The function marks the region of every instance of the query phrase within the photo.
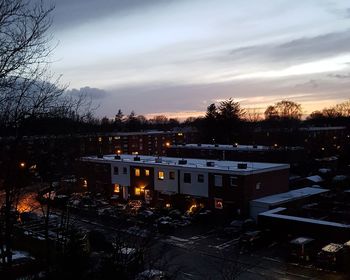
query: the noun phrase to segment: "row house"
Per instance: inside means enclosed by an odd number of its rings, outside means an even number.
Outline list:
[[[87,188],[92,191],[104,192],[108,194],[117,194],[122,200],[135,199],[140,199],[152,205],[159,203],[176,207],[187,207],[194,201],[212,209],[223,210],[230,212],[247,213],[250,200],[273,194],[284,192],[288,190],[289,164],[224,161],[198,159],[148,156],[142,155],[123,155],[113,155],[82,157],[81,162],[81,175]]]

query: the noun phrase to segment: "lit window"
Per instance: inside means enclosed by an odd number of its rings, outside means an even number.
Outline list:
[[[184,183],[191,183],[191,173],[184,173]]]
[[[87,180],[83,180],[83,186],[85,189],[88,185],[88,184]]]
[[[220,175],[214,175],[214,185],[217,187],[221,187],[223,186],[222,181],[222,176]]]
[[[202,174],[198,174],[198,175],[197,179],[198,183],[203,183],[204,181],[204,175]]]
[[[102,137],[98,137],[98,141],[101,142],[102,142]]]
[[[140,176],[140,170],[141,169],[137,168],[135,170],[135,176],[138,177]]]
[[[120,188],[119,184],[114,184],[114,193],[119,193],[120,192]]]
[[[169,174],[169,178],[172,180],[176,179],[175,178],[175,172],[174,171],[170,171]]]
[[[145,169],[145,176],[149,176],[150,175],[150,171],[147,169]]]
[[[119,170],[118,167],[114,167],[113,171],[114,175],[118,175],[119,174]]]
[[[216,209],[223,209],[223,200],[219,198],[214,198],[214,204]]]
[[[135,195],[139,196],[140,194],[141,196],[141,188],[135,188]]]
[[[163,171],[159,171],[158,174],[158,180],[164,180],[164,172]]]
[[[238,177],[234,176],[231,176],[230,179],[230,185],[233,187],[237,187],[238,183]]]
[[[125,167],[123,167],[123,174],[127,174],[127,168]]]

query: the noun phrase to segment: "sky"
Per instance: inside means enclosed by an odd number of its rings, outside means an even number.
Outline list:
[[[55,4],[52,29],[54,41],[58,43],[53,55],[53,72],[62,75],[62,82],[68,84],[71,93],[86,92],[99,106],[95,114],[112,118],[120,107],[126,115],[133,109],[137,114],[143,114],[149,117],[161,114],[182,119],[203,114],[209,104],[232,98],[246,108],[256,108],[263,111],[267,106],[284,99],[301,103],[305,114],[350,99],[350,0],[305,0],[301,1],[277,0],[84,0],[50,0]]]

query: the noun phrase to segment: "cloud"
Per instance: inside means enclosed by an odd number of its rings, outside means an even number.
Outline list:
[[[350,79],[350,73],[341,74],[337,74],[332,73],[328,75],[328,76],[332,78],[343,79]]]
[[[248,46],[231,50],[228,56],[222,58],[227,59],[232,62],[242,62],[242,61],[254,63],[263,63],[268,66],[274,64],[286,66],[294,65],[298,63],[303,63],[335,56],[339,56],[342,54],[350,54],[350,29],[340,32],[335,32],[317,36],[300,38],[279,44],[274,43]]]
[[[86,96],[87,98],[91,98],[92,100],[96,100],[105,98],[107,96],[107,92],[105,90],[96,88],[92,88],[87,86],[79,89],[75,89],[75,88],[68,90],[67,89],[67,94],[75,96],[82,95]]]
[[[159,0],[149,0],[145,1],[135,0],[98,0],[100,1],[90,0],[51,0],[55,5],[55,13],[53,25],[54,28],[59,31],[63,28],[68,28],[72,26],[77,26],[102,19],[111,15],[126,15],[135,11],[136,10],[144,10],[148,8],[151,8],[155,5],[160,4],[165,1]]]

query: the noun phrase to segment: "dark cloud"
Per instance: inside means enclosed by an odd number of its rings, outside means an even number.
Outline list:
[[[281,44],[270,44],[250,46],[245,47],[232,50],[230,53],[231,60],[238,62],[243,60],[264,63],[275,63],[285,65],[294,65],[297,63],[303,63],[332,56],[339,55],[346,53],[350,53],[350,29],[342,32],[335,32],[313,37],[301,38]]]
[[[344,74],[329,74],[328,76],[332,78],[343,79],[350,79],[350,73],[346,73]]]
[[[143,9],[150,8],[158,4],[165,4],[173,1],[151,0],[78,0],[51,0],[55,6],[53,27],[58,30],[62,28],[67,28],[103,18],[113,14],[117,17],[119,15],[126,15],[138,9]]]
[[[305,88],[305,87],[307,88],[312,87],[310,88],[315,88],[319,87],[319,85],[317,81],[312,79],[304,83],[299,83],[295,85],[295,88]]]
[[[87,97],[92,99],[93,100],[102,99],[107,96],[107,92],[104,90],[96,88],[87,87],[83,87],[79,89],[72,89],[67,91],[67,94],[75,96],[81,95],[85,95]]]

